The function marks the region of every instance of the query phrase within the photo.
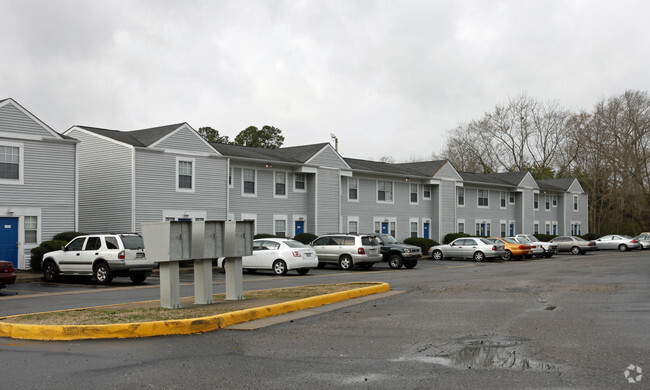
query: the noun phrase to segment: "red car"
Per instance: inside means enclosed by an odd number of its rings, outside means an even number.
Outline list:
[[[12,263],[8,261],[0,261],[0,290],[10,284],[14,283],[16,279],[16,275],[14,272],[14,268]]]

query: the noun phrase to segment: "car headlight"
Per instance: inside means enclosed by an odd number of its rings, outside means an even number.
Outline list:
[[[409,253],[412,251],[409,249],[404,249],[403,252],[405,253]]]

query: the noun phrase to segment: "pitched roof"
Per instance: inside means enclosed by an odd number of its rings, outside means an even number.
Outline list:
[[[346,162],[353,170],[357,170],[371,172],[384,173],[407,176],[421,176],[419,173],[404,167],[394,164],[376,161],[350,158],[343,158]]]
[[[543,189],[553,191],[568,191],[576,179],[574,178],[558,178],[556,179],[544,179],[536,180],[540,189]]]
[[[218,143],[210,143],[219,153],[227,157],[247,159],[252,159],[274,161],[292,163],[305,163],[313,156],[329,144],[325,143],[288,147],[273,149],[260,148]]]
[[[473,182],[493,184],[497,185],[518,186],[529,172],[525,171],[521,171],[519,172],[491,173],[487,174],[460,172],[459,173],[463,180],[467,182]]]
[[[86,126],[75,126],[77,127],[133,146],[140,147],[148,147],[180,127],[186,123],[179,123],[177,124],[169,125],[133,131],[124,131],[98,128]]]
[[[433,177],[447,162],[447,160],[439,160],[435,161],[426,161],[418,162],[404,163],[394,164],[411,170],[419,173],[424,176]]]

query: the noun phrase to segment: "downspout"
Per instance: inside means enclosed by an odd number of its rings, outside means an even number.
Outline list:
[[[134,147],[131,147],[132,152],[131,155],[131,188],[132,192],[131,201],[131,231],[136,233],[136,183],[135,154],[136,152]]]
[[[315,235],[319,235],[318,228],[318,169],[317,171],[314,175],[314,222],[315,226],[314,227],[315,231],[314,233]]]
[[[74,192],[75,190],[74,199],[74,231],[79,231],[79,224],[78,226],[79,220],[79,162],[80,142],[75,143],[75,187]]]
[[[231,165],[230,167],[231,159],[227,157],[227,167],[226,184],[225,189],[226,187],[226,216],[225,220],[229,220],[229,218],[230,212],[229,214],[230,206],[230,179],[234,180],[234,177],[231,178]]]

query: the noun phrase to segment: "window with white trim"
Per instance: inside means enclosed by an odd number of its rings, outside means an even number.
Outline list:
[[[579,211],[578,202],[578,197],[579,196],[575,195],[573,197],[573,211]]]
[[[287,178],[287,173],[285,172],[276,171],[274,174],[274,197],[287,198],[287,184],[286,186]]]
[[[375,226],[375,233],[381,233],[381,222],[377,221],[376,220],[374,224]]]
[[[306,174],[304,173],[294,173],[294,192],[306,192]]]
[[[505,237],[507,236],[506,231],[506,223],[502,221],[500,224],[500,235],[501,237]]]
[[[432,187],[430,184],[424,184],[423,187],[423,197],[422,195],[423,200],[427,200],[431,199],[431,195]]]
[[[477,191],[477,203],[478,207],[489,207],[489,190],[479,189]]]
[[[458,233],[465,233],[465,220],[458,220],[457,225],[458,225],[457,230]]]
[[[552,207],[557,207],[558,205],[558,199],[557,195],[552,195]]]
[[[229,170],[228,181],[228,186],[229,188],[233,188],[234,186],[233,178],[234,174],[233,167],[231,166]]]
[[[465,194],[464,187],[456,187],[457,201],[457,205],[460,206],[464,206],[465,204]]]
[[[177,191],[182,192],[193,192],[195,187],[195,173],[194,175],[195,165],[194,167],[195,160],[186,158],[177,157]]]
[[[539,208],[539,195],[538,193],[534,193],[534,198],[533,202],[534,210],[538,210]]]
[[[38,216],[24,216],[24,240],[25,244],[36,244],[37,242],[38,234],[37,236],[38,230]]]
[[[286,237],[287,231],[287,221],[286,217],[276,217],[274,220],[274,235],[277,237],[282,237],[282,238]]]
[[[510,205],[514,205],[515,203],[515,192],[509,192],[509,203]]]
[[[349,220],[348,223],[348,233],[354,234],[358,233],[358,221],[356,220]]]
[[[243,181],[242,190],[242,194],[246,196],[252,196],[256,195],[256,170],[254,169],[242,168],[242,183]]]
[[[21,173],[22,169],[21,158],[22,146],[5,145],[0,145],[0,179],[4,182],[12,182],[16,183],[22,181],[22,177]]]
[[[356,178],[349,177],[347,178],[348,190],[348,200],[351,201],[358,201],[358,179]]]
[[[377,201],[382,202],[387,202],[393,203],[393,182],[389,181],[377,181]]]
[[[410,237],[418,237],[418,224],[417,220],[410,222]]]
[[[500,191],[500,208],[505,209],[507,206],[506,201],[507,203],[506,197],[507,199],[507,192],[503,191]]]
[[[546,221],[548,222],[545,222],[545,234],[549,235],[551,231],[550,230],[550,222]]]
[[[534,221],[533,228],[533,232],[534,234],[538,234],[539,232],[539,223],[538,221]]]
[[[390,233],[394,238],[396,235],[396,222],[391,221],[389,225],[390,227]]]
[[[545,195],[545,210],[550,212],[551,200],[549,195]]]
[[[410,204],[418,204],[418,189],[419,187],[417,183],[410,183],[410,196],[409,200]]]

